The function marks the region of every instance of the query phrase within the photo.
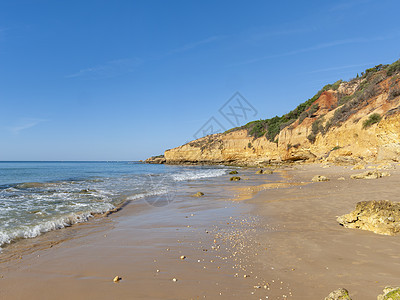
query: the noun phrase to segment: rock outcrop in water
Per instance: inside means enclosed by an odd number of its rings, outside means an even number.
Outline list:
[[[166,161],[165,157],[163,156],[165,155],[161,155],[157,156],[153,156],[145,160],[146,163],[153,164],[164,164]]]
[[[357,229],[368,230],[378,234],[389,235],[397,235],[400,231],[400,203],[395,203],[390,201],[382,200],[380,201],[366,201],[358,202],[354,211],[348,214],[338,217],[337,220],[340,224],[347,228],[353,228]]]
[[[213,164],[218,163],[248,165],[261,165],[278,162],[307,161],[325,160],[339,164],[355,164],[365,161],[400,161],[400,60],[390,65],[384,66],[380,65],[367,70],[363,76],[346,82],[339,81],[332,85],[327,85],[312,98],[300,105],[296,109],[281,117],[251,122],[241,127],[231,129],[224,133],[210,135],[196,140],[176,148],[165,151],[164,158],[160,159],[152,158],[149,162],[156,162],[178,164],[186,163],[193,164],[202,163]]]

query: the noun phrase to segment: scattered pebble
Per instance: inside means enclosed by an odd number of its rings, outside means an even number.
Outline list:
[[[182,260],[186,259],[186,256],[182,255],[183,256],[180,256],[181,261]]]
[[[177,282],[178,280],[175,278],[172,279],[173,282]]]
[[[115,276],[113,280],[113,282],[117,283],[118,282],[122,279],[121,277],[117,276]]]

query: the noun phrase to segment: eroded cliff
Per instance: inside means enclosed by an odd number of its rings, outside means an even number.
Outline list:
[[[367,161],[400,160],[400,60],[390,65],[380,65],[367,70],[361,76],[347,82],[340,81],[325,87],[312,98],[284,116],[271,119],[251,122],[239,128],[235,128],[220,134],[209,135],[176,148],[165,151],[164,155],[167,163],[225,163],[254,164],[302,160],[306,161],[325,160],[340,163],[354,163],[361,160]]]

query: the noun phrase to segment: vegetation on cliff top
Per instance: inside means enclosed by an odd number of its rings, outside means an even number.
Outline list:
[[[378,65],[361,73],[361,77],[357,75],[358,76],[347,83],[357,83],[358,86],[355,92],[349,95],[341,94],[337,92],[338,104],[339,108],[335,111],[334,117],[323,125],[323,119],[319,118],[312,124],[312,131],[308,138],[313,143],[318,133],[324,133],[328,131],[330,127],[337,126],[346,120],[359,109],[368,104],[367,100],[376,96],[382,92],[380,83],[389,77],[393,76],[388,90],[389,100],[393,99],[400,95],[400,89],[399,85],[400,79],[400,75],[394,75],[400,72],[400,60],[388,65]],[[323,92],[330,90],[336,91],[344,81],[340,80],[334,83],[326,85],[311,98],[297,106],[294,110],[280,117],[276,116],[269,119],[252,121],[243,126],[230,129],[225,133],[243,129],[247,130],[249,136],[256,138],[264,136],[269,140],[274,142],[278,142],[277,136],[279,135],[280,131],[289,126],[298,119],[300,125],[304,119],[314,117],[319,108],[318,104],[313,104],[320,97]],[[378,118],[370,116],[373,120],[368,119],[368,124],[364,128],[380,121],[381,116]]]
[[[329,84],[325,86],[315,95],[309,99],[305,102],[299,105],[293,110],[287,114],[280,117],[276,116],[270,119],[260,120],[250,122],[243,126],[234,128],[227,131],[228,132],[234,131],[242,129],[246,129],[249,135],[255,138],[259,138],[265,135],[268,140],[272,141],[277,142],[276,138],[280,131],[293,123],[298,119],[303,120],[307,117],[311,117],[318,109],[318,105],[312,105],[321,95],[324,92],[328,90],[337,90],[343,80],[339,80],[333,84]]]

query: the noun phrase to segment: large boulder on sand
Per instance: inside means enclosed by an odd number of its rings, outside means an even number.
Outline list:
[[[332,292],[326,297],[325,296],[324,300],[352,300],[350,296],[349,297],[349,293],[346,289],[342,288],[340,288]]]
[[[312,178],[312,182],[325,182],[331,180],[325,176],[319,175],[317,175]]]
[[[337,220],[340,224],[347,228],[352,228],[368,230],[378,234],[391,235],[397,235],[400,231],[400,203],[384,200],[379,201],[366,201],[358,202],[354,211],[348,214],[338,217]]]
[[[372,170],[374,171],[369,171],[358,174],[350,175],[351,179],[378,179],[378,178],[390,176],[390,173],[386,172],[380,172],[376,170]]]
[[[400,287],[396,287],[396,288],[388,286],[389,287],[385,287],[385,288],[382,295],[378,295],[377,300],[400,300]]]

